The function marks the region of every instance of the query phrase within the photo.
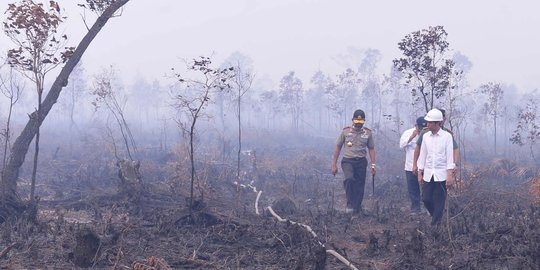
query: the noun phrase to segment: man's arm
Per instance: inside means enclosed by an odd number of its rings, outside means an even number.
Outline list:
[[[416,144],[415,151],[414,149],[413,162],[413,166],[412,171],[415,176],[417,173],[418,167],[417,162],[420,154],[420,150],[421,146],[420,144]]]
[[[416,146],[414,151],[413,160],[413,168],[412,168],[414,176],[415,175],[417,175],[418,165],[418,158],[420,154],[420,150],[423,142],[423,136],[427,133],[427,129],[425,128],[419,132],[419,135],[416,141]]]
[[[408,145],[414,138],[414,132],[411,132],[405,131],[400,138],[399,147],[402,149]]]
[[[417,163],[417,174],[419,183],[422,184],[423,180],[423,173],[425,166],[425,162],[427,157],[427,153],[424,139],[421,145],[417,145],[415,152],[415,154],[417,149],[418,151],[418,155],[416,159],[415,159]]]
[[[451,131],[450,134],[452,135],[453,153],[455,167],[453,170],[454,175],[458,174],[457,173],[457,168],[459,161],[459,149],[458,144],[454,135]]]
[[[376,152],[375,148],[369,148],[368,151],[371,163],[371,171],[372,175],[375,175],[376,169]]]
[[[343,145],[337,144],[333,155],[332,158],[332,164],[331,168],[333,176],[334,175],[336,175],[337,171],[337,161],[339,157],[342,146]]]
[[[454,159],[456,155],[456,149],[453,148],[453,144],[451,140],[446,141],[446,161],[447,165],[446,170],[447,168],[447,173],[446,186],[448,187],[452,186],[455,166],[455,161]]]

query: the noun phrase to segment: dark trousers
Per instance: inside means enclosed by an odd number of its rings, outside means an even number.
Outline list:
[[[438,224],[441,222],[445,206],[446,196],[447,191],[446,186],[446,181],[439,182],[435,182],[433,176],[429,182],[423,182],[422,195],[423,201],[426,208],[432,217],[432,221],[431,224],[434,225]]]
[[[367,160],[364,156],[363,158],[343,158],[341,162],[341,166],[345,177],[344,184],[347,200],[347,207],[352,208],[356,212],[360,211],[364,193],[366,174]]]
[[[420,212],[420,203],[421,199],[420,196],[420,187],[418,181],[418,176],[414,175],[412,171],[405,171],[409,197],[411,204],[411,210],[414,212]]]

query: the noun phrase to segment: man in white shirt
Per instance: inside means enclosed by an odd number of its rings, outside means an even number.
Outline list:
[[[413,164],[414,152],[416,147],[416,143],[419,135],[422,129],[426,126],[426,122],[423,116],[417,118],[415,126],[403,132],[400,139],[399,146],[400,148],[405,150],[405,170],[407,185],[408,192],[411,203],[411,214],[415,215],[421,213],[420,200],[420,188],[419,183],[417,177],[413,172]]]
[[[437,109],[433,109],[428,112],[424,118],[427,122],[427,128],[430,130],[423,135],[418,162],[418,180],[422,185],[422,198],[425,206],[432,217],[431,225],[436,225],[441,222],[445,206],[447,187],[451,186],[453,182],[453,170],[455,167],[453,152],[453,138],[451,134],[445,130],[441,129],[440,122],[443,121],[443,116],[441,111]]]

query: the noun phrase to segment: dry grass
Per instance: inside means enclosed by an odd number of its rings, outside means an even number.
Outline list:
[[[132,269],[135,270],[168,270],[172,269],[163,258],[156,257],[152,256],[151,256],[147,258],[145,262],[134,262],[132,265]]]
[[[456,181],[455,185],[456,189],[459,193],[462,193],[479,181],[501,179],[504,181],[511,181],[517,184],[530,186],[529,189],[535,204],[540,204],[540,169],[534,166],[518,165],[511,160],[501,158],[497,158],[487,165],[483,165],[468,167],[464,170],[462,177],[456,177]]]

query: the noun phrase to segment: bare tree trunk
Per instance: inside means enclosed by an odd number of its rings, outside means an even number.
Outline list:
[[[189,148],[190,154],[191,174],[190,192],[189,209],[189,215],[192,219],[193,217],[193,204],[194,190],[195,174],[194,153],[194,141],[193,143],[194,137],[194,133],[195,125],[197,118],[196,116],[195,116],[190,128],[190,134],[189,132],[190,140],[190,150]]]
[[[39,152],[40,131],[40,127],[38,125],[35,137],[35,144],[32,174],[31,179],[30,201],[34,203],[34,198],[36,182],[37,171]],[[39,88],[41,89],[38,89],[38,103],[37,116],[39,119],[39,115],[41,110],[42,92],[43,88]],[[41,86],[37,85],[39,86],[37,87],[43,87]]]
[[[242,144],[241,135],[242,137],[241,126],[241,90],[239,90],[238,101],[238,143],[237,162],[237,174],[236,176],[238,184],[240,184],[240,169]]]
[[[63,88],[67,85],[69,76],[74,68],[80,60],[85,51],[93,40],[111,17],[130,0],[116,0],[108,7],[106,8],[83,38],[74,52],[60,72],[51,87],[43,102],[39,114],[36,110],[31,114],[25,127],[14,142],[9,160],[2,175],[2,181],[1,183],[3,203],[7,201],[16,201],[20,203],[20,199],[16,195],[17,182],[19,174],[19,170],[25,159],[30,144],[44,120],[57,100]]]
[[[12,111],[13,113],[14,99],[12,95],[10,98],[10,104],[8,112],[8,115],[6,123],[5,134],[5,139],[3,153],[2,172],[3,172],[5,168],[7,160],[7,155],[9,144],[9,142],[11,138],[11,130],[10,130]]]
[[[494,152],[496,156],[497,154],[497,115],[495,115],[494,118]]]

